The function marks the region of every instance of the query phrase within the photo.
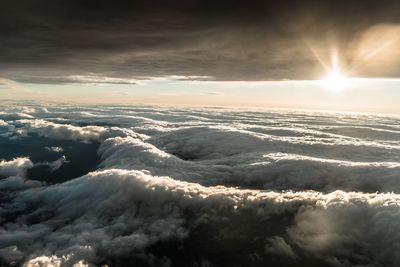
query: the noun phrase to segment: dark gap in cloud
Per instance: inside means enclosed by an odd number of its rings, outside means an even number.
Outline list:
[[[83,175],[96,169],[100,161],[97,151],[99,144],[98,142],[87,143],[65,140],[56,140],[38,136],[32,133],[29,137],[12,140],[8,138],[0,137],[0,158],[8,160],[19,157],[29,157],[33,163],[52,162],[57,160],[63,155],[69,163],[63,164],[59,169],[52,171],[48,165],[37,165],[27,170],[27,178],[40,181],[44,181],[50,184],[63,182]],[[49,151],[45,148],[51,146],[55,146],[64,148],[62,152],[57,153]]]

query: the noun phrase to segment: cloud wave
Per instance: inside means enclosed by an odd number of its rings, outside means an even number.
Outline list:
[[[33,144],[42,137],[47,138],[40,151],[22,150],[28,157],[8,158],[0,162],[0,265],[51,266],[235,266],[398,266],[400,262],[396,247],[400,242],[400,187],[398,181],[400,173],[400,141],[392,136],[397,134],[399,118],[345,114],[311,113],[296,111],[263,112],[214,109],[185,109],[138,107],[103,107],[33,106],[5,108],[2,115],[7,126],[0,129],[1,141],[13,149],[21,149],[21,144]],[[62,175],[64,163],[74,163],[67,153],[82,153],[72,144],[91,142],[98,145],[99,162],[95,170],[79,177],[71,177],[66,181],[50,183],[31,180],[26,174],[32,167],[45,166]],[[28,114],[33,118],[16,116],[20,113]]]

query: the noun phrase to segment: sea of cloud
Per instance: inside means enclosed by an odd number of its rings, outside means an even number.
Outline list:
[[[400,266],[400,223],[400,118],[394,116],[277,110],[267,111],[220,109],[103,106],[84,107],[70,106],[43,106],[31,105],[2,105],[0,115],[0,146],[20,151],[17,157],[2,155],[0,162],[0,266],[273,266]],[[85,164],[86,156],[97,160],[97,166],[81,176],[63,172],[68,164]],[[49,144],[42,144],[41,155],[50,155],[48,160],[36,160],[39,148],[29,149],[25,142],[45,138]],[[60,175],[69,176],[65,180],[38,179],[30,175],[30,169],[45,168],[40,174],[44,176]],[[70,144],[97,144],[97,155],[84,153],[85,147]],[[68,158],[66,152],[78,149],[78,157]]]

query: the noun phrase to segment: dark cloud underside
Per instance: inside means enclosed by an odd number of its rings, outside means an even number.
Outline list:
[[[315,49],[322,58],[329,58],[330,46],[336,46],[341,53],[341,61],[346,65],[354,64],[354,44],[364,32],[374,25],[389,24],[394,25],[400,21],[400,5],[398,1],[213,1],[190,0],[160,1],[70,1],[62,0],[14,1],[2,0],[0,11],[0,75],[5,78],[26,82],[53,83],[68,82],[68,76],[86,73],[122,78],[136,78],[169,75],[188,75],[211,76],[218,80],[253,80],[310,79],[320,78],[324,70],[309,48]],[[398,77],[399,62],[387,59],[377,68],[365,66],[355,71],[359,76]]]

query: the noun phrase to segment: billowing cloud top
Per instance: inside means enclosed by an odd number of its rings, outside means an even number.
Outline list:
[[[0,128],[0,140],[3,146],[0,154],[0,197],[0,265],[9,266],[245,266],[399,266],[400,261],[397,248],[400,238],[400,141],[399,117],[371,115],[312,113],[288,111],[261,112],[214,109],[184,109],[141,107],[106,107],[32,106],[4,108],[0,116],[4,126]],[[91,157],[95,163],[89,170],[81,167],[89,165]],[[61,181],[57,176],[67,177]]]
[[[4,78],[33,83],[65,83],[78,82],[135,83],[139,80],[153,77],[177,75],[218,80],[247,80],[318,79],[325,71],[322,65],[329,64],[332,49],[338,49],[343,67],[355,75],[381,77],[398,77],[398,42],[400,17],[397,11],[400,7],[398,1],[351,0],[347,1],[316,1],[312,0],[300,1],[244,1],[180,0],[158,1],[101,1],[39,0],[17,1],[6,0],[1,2],[0,21],[1,47],[0,52],[0,75]]]

